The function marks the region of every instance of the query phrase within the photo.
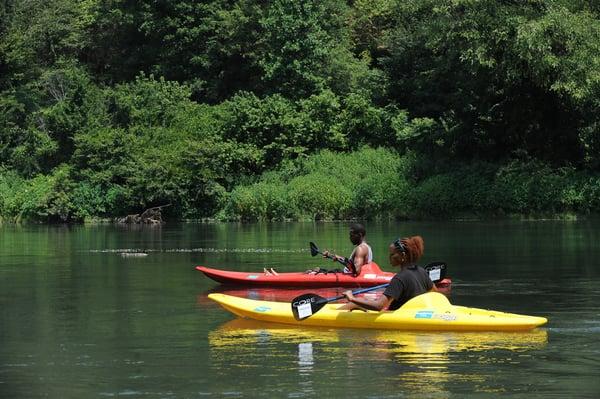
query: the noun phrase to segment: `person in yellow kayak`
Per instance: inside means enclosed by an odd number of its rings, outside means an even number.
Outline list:
[[[349,258],[342,257],[331,253],[327,251],[322,252],[325,258],[331,258],[334,262],[336,261],[345,264],[343,271],[343,273],[352,274],[356,276],[360,275],[362,266],[373,261],[373,253],[371,248],[366,241],[366,229],[362,224],[356,223],[350,226],[349,236],[350,240],[355,247]]]
[[[409,300],[416,296],[429,291],[436,291],[435,286],[431,280],[428,273],[421,267],[415,264],[423,256],[424,248],[424,242],[421,236],[414,236],[406,238],[399,238],[389,245],[389,261],[392,266],[399,266],[401,270],[394,276],[382,295],[376,299],[358,298],[354,297],[351,290],[345,291],[344,294],[349,302],[340,308],[349,310],[360,309],[364,309],[380,311],[385,309],[392,310],[396,310]]]

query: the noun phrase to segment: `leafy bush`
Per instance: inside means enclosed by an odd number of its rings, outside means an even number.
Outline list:
[[[498,165],[486,163],[464,164],[455,164],[452,172],[434,174],[420,181],[409,195],[412,210],[417,217],[453,217],[463,213],[504,215],[508,214],[533,215],[550,215],[567,212],[589,212],[596,209],[599,190],[595,187],[597,179],[590,178],[572,168],[564,168],[554,169],[537,161],[513,161],[504,165]]]
[[[109,100],[111,104],[111,113],[115,122],[119,126],[132,128],[137,127],[164,126],[170,126],[178,114],[179,108],[189,102],[191,92],[188,87],[173,81],[168,81],[161,77],[157,79],[152,75],[148,76],[142,73],[132,82],[116,86],[114,90],[109,92]]]
[[[140,208],[134,201],[134,195],[131,188],[113,183],[94,183],[87,181],[81,181],[74,184],[70,194],[73,212],[72,216],[74,220],[84,220],[102,218],[112,218],[116,216],[121,216],[128,213],[133,210],[137,212]]]
[[[72,186],[69,168],[63,164],[49,176],[39,175],[29,180],[25,180],[10,176],[2,178],[3,183],[0,184],[3,204],[2,209],[3,215],[10,220],[18,222],[66,222],[71,220],[73,208],[70,199],[70,193]]]
[[[24,184],[25,179],[19,176],[16,172],[0,168],[0,219],[11,218],[14,207],[15,194]]]
[[[535,161],[526,163],[520,162],[513,162],[499,169],[497,173],[491,190],[501,202],[497,206],[507,212],[527,214],[532,213],[549,213],[571,210],[577,205],[574,201],[573,187],[566,189],[573,173],[566,169],[554,170],[548,166]],[[569,200],[565,200],[564,194],[571,192]]]
[[[251,186],[242,186],[238,187],[231,193],[225,210],[227,215],[245,220],[284,220],[294,216],[293,207],[290,206],[290,195],[285,185],[276,183],[260,182]]]
[[[366,147],[356,152],[345,154],[323,151],[299,162],[297,166],[288,165],[276,172],[266,172],[258,183],[237,187],[232,191],[225,209],[226,217],[237,219],[283,219],[287,218],[304,219],[342,219],[356,217],[376,217],[382,213],[395,216],[407,187],[407,183],[402,173],[408,169],[404,160],[392,152],[382,149],[371,149]],[[297,176],[290,175],[297,172]]]
[[[267,168],[275,166],[285,159],[294,158],[307,152],[307,146],[308,138],[303,134],[302,123],[293,103],[279,95],[275,95],[261,99],[250,93],[240,93],[224,104],[225,110],[225,119],[222,124],[223,130],[219,133],[225,139],[253,145],[264,150],[264,163]]]
[[[375,218],[406,217],[409,210],[407,207],[407,194],[410,190],[409,183],[402,174],[391,172],[373,175],[363,180],[358,186],[353,197],[352,208],[351,214],[356,217],[366,218],[371,219]]]
[[[331,219],[343,219],[349,216],[352,192],[347,187],[342,185],[332,176],[323,175],[318,173],[298,177],[292,180],[289,185],[291,203],[297,210],[297,218],[302,219],[316,220]]]

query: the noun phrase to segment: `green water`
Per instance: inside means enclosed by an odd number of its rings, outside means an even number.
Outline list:
[[[251,271],[271,266],[281,271],[298,271],[310,266],[331,266],[323,260],[309,256],[308,241],[342,254],[351,252],[346,223],[303,223],[250,225],[220,224],[168,225],[160,227],[78,226],[0,226],[0,398],[188,398],[221,397],[309,398],[318,397],[386,398],[508,397],[539,398],[597,398],[600,392],[600,251],[599,222],[484,222],[366,224],[376,261],[390,272],[385,253],[388,243],[399,235],[422,234],[426,243],[425,261],[446,260],[453,283],[452,303],[549,317],[547,327],[526,333],[430,333],[294,328],[237,319],[207,299],[208,292],[228,291],[193,269],[200,264],[218,268]],[[287,295],[291,293],[236,288],[236,296]],[[123,256],[143,249],[147,256]]]

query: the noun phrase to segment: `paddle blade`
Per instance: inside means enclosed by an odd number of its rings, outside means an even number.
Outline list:
[[[313,257],[320,253],[319,249],[318,248],[315,243],[311,242],[310,241],[310,246],[311,254]]]
[[[429,276],[433,283],[436,283],[445,278],[446,274],[446,268],[447,266],[445,262],[431,262],[423,268],[428,272]]]
[[[311,316],[318,311],[327,303],[326,299],[315,294],[308,293],[299,296],[293,299],[291,304],[292,312],[296,320],[300,321],[305,319]]]

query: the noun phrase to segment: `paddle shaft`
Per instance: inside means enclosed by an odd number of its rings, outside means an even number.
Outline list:
[[[329,254],[324,256],[326,256],[326,258],[334,260],[345,266],[349,266],[348,265],[344,260],[339,258],[334,255]],[[324,254],[323,253],[319,251],[320,254]]]
[[[328,254],[326,255],[318,249],[318,247],[312,242],[310,242],[311,251],[313,256],[317,255],[315,254],[320,254],[325,256],[327,258],[332,259],[338,262],[346,267],[348,264],[346,258],[342,259],[341,259],[334,255]]]
[[[387,284],[382,284],[380,285],[362,289],[355,291],[352,292],[352,295],[356,295],[367,292],[372,291],[389,286],[389,283],[385,283]],[[340,295],[340,296],[328,298],[324,298],[324,303],[326,303],[334,301],[345,298],[345,295]]]

